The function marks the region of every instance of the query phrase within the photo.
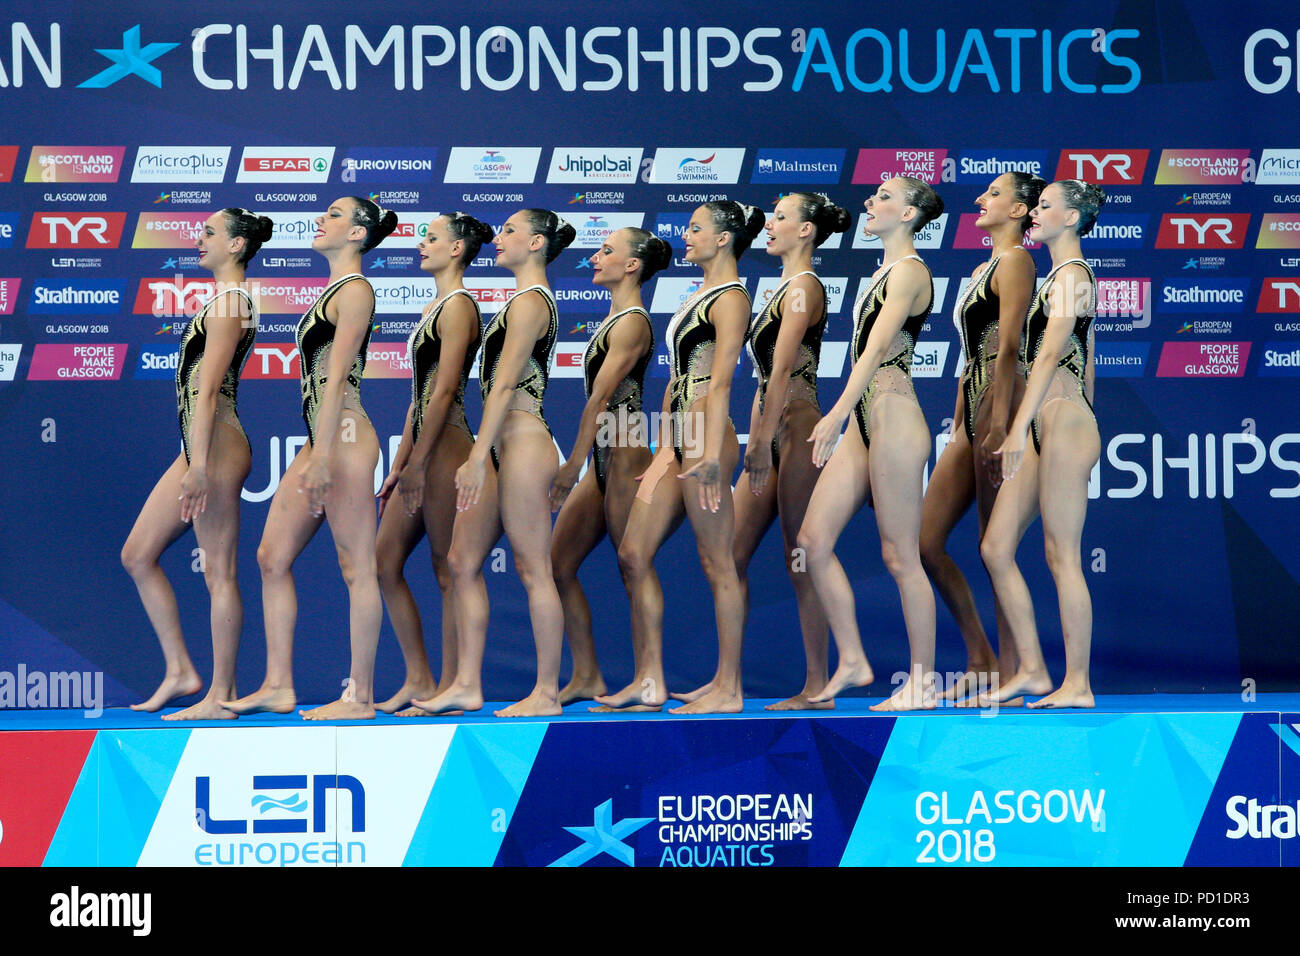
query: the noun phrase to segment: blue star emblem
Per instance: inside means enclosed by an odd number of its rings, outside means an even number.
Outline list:
[[[608,799],[593,810],[593,827],[564,827],[567,831],[583,840],[583,845],[573,850],[551,863],[550,866],[577,867],[605,852],[628,866],[634,866],[634,851],[623,840],[651,822],[655,818],[626,818],[616,823],[612,822],[612,799]]]
[[[372,260],[371,267],[377,269],[386,268],[386,260],[382,258]]]
[[[177,263],[176,259],[170,256],[163,264],[162,268],[167,269],[176,267]]]
[[[591,268],[591,266],[589,258],[584,257],[576,264],[575,268],[580,269]]]
[[[1183,270],[1192,269],[1197,269],[1199,264],[1197,258],[1189,258],[1183,267]]]
[[[113,65],[79,84],[78,88],[104,88],[129,75],[136,75],[160,89],[162,85],[161,70],[149,64],[155,59],[176,47],[178,43],[151,43],[141,48],[140,43],[140,28],[138,24],[122,33],[123,45],[121,49],[96,49],[96,52],[111,60]]]

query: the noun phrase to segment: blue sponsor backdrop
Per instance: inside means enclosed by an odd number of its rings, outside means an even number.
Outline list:
[[[1104,445],[1082,544],[1094,607],[1094,684],[1100,692],[1235,690],[1249,677],[1263,690],[1299,687],[1300,560],[1293,530],[1300,469],[1292,342],[1300,342],[1299,299],[1272,284],[1296,276],[1300,175],[1284,118],[1295,112],[1294,12],[1258,1],[1238,4],[1229,20],[1210,2],[1005,4],[993,14],[950,2],[886,11],[816,1],[801,5],[714,3],[703,21],[697,4],[668,2],[609,15],[585,6],[487,3],[451,10],[404,2],[373,6],[232,2],[219,12],[134,1],[92,11],[80,3],[15,0],[1,18],[0,280],[8,280],[0,343],[18,362],[0,384],[0,536],[0,657],[38,667],[59,658],[109,672],[118,704],[151,691],[161,672],[160,653],[117,555],[141,503],[178,448],[173,394],[155,359],[184,323],[133,310],[143,277],[205,278],[186,243],[136,231],[139,218],[245,205],[290,225],[249,271],[271,285],[324,276],[301,225],[341,193],[369,193],[401,214],[466,209],[496,226],[521,205],[549,206],[579,223],[591,216],[642,213],[646,224],[679,226],[701,199],[724,195],[766,206],[799,186],[823,190],[856,214],[882,172],[929,150],[951,223],[940,245],[922,251],[948,290],[922,338],[950,343],[940,376],[917,379],[917,393],[935,436],[949,426],[961,349],[950,316],[959,285],[985,253],[953,246],[958,220],[999,169],[1040,162],[1047,176],[1102,176],[1112,198],[1086,251],[1103,283],[1096,407]],[[239,685],[251,688],[264,672],[263,628],[255,549],[270,497],[303,429],[296,381],[246,379],[239,408],[255,454],[243,515],[240,572],[247,613]],[[328,535],[318,535],[296,567],[302,592],[296,676],[303,699],[334,697],[347,667],[346,598]],[[802,665],[794,600],[773,534],[751,566],[752,613],[746,648],[746,692],[785,696],[799,685]],[[668,679],[674,687],[696,686],[714,671],[714,618],[688,530],[664,548]],[[871,513],[852,521],[840,547],[880,673],[903,667],[906,647],[896,588],[883,568]],[[532,686],[534,654],[522,590],[513,574],[488,574],[494,614],[484,681],[491,698],[515,698]],[[585,569],[602,662],[616,687],[631,671],[626,605],[611,549],[602,545]],[[73,284],[127,277],[120,312],[78,311],[53,322],[28,307],[36,283],[52,276]],[[141,147],[231,147],[221,178],[131,182],[136,151]],[[186,538],[165,557],[197,664],[208,669],[207,594]],[[1163,319],[1159,291],[1170,281],[1245,284],[1244,307]],[[1063,672],[1054,593],[1035,526],[1021,551],[1051,669]],[[77,345],[127,345],[118,379],[88,381],[29,377]],[[1241,343],[1233,375],[1177,378],[1159,368],[1167,345]],[[371,378],[363,399],[385,442],[385,471],[410,397],[407,380]],[[620,156],[642,151],[634,181],[546,182],[557,158]],[[880,256],[847,238],[818,256],[817,269],[856,288]],[[584,403],[578,378],[556,378],[547,399],[548,418],[566,451]],[[418,280],[414,226],[373,254],[375,278]],[[950,545],[992,627],[991,601],[968,517]],[[509,159],[508,178],[448,182],[453,147]],[[437,595],[426,555],[419,551],[407,570],[436,644]],[[422,302],[400,300],[375,334],[376,348],[399,348]],[[550,267],[557,288],[574,291],[588,279],[588,249],[573,248]],[[125,147],[118,170],[42,166],[39,155],[101,154]],[[964,660],[954,624],[939,610],[938,670],[957,670]],[[379,694],[401,682],[400,658],[386,626],[377,673]],[[659,148],[695,157],[688,182],[650,171]],[[581,340],[594,316],[592,300],[572,299],[561,340]],[[258,344],[289,346],[295,315],[266,314]],[[751,290],[780,266],[756,247],[740,263]],[[747,367],[738,378],[733,414],[743,432],[753,388]],[[852,297],[847,295],[826,332],[830,344],[848,339]],[[245,147],[275,147],[277,176],[245,163]],[[483,259],[469,278],[498,282],[508,275]],[[678,257],[660,281],[698,278]],[[844,385],[844,375],[822,380],[824,403]],[[1229,231],[1213,219],[1247,216]],[[1180,353],[1173,372],[1198,364]],[[1253,182],[1267,151],[1267,178]]]

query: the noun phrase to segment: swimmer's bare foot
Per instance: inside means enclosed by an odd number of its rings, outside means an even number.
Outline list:
[[[716,685],[712,690],[694,700],[679,707],[671,708],[669,712],[676,715],[723,713],[738,713],[743,711],[743,696],[739,689],[728,690]]]
[[[1035,671],[1020,670],[1008,680],[1000,682],[979,695],[980,706],[987,706],[992,702],[1003,703],[1026,694],[1048,694],[1052,689],[1051,677],[1045,670]]]
[[[712,680],[705,684],[691,691],[682,693],[670,693],[669,696],[674,699],[687,703],[694,702],[711,693],[715,690],[715,681]]]
[[[599,695],[593,698],[596,703],[616,709],[620,709],[635,705],[642,705],[660,707],[667,702],[668,696],[665,692],[663,677],[645,676],[639,679],[634,678],[633,682],[615,694],[609,695]]]
[[[893,695],[880,703],[870,706],[870,710],[877,712],[907,711],[924,709],[928,710],[936,708],[936,696],[932,680],[918,680],[910,677]]]
[[[393,716],[400,717],[430,717],[435,715],[417,706],[413,706],[397,711]],[[464,710],[455,710],[441,713],[439,716],[464,716]]]
[[[437,685],[430,676],[427,680],[413,681],[407,680],[396,693],[387,700],[374,705],[376,710],[388,714],[393,714],[407,706],[416,698],[425,699],[434,697],[437,693]]]
[[[973,664],[937,696],[939,700],[954,702],[958,706],[979,694],[980,690],[989,688],[992,679],[991,674],[996,673],[996,661],[983,664]]]
[[[498,717],[514,717],[555,716],[563,714],[558,701],[557,693],[536,689],[532,693],[526,698],[501,710],[495,711],[494,715]]]
[[[813,700],[820,692],[820,688],[816,690],[811,689],[806,685],[800,693],[784,700],[765,705],[767,711],[820,710],[835,709],[834,701],[821,701]]]
[[[1085,684],[1078,684],[1065,682],[1059,689],[1038,700],[1029,702],[1026,706],[1031,709],[1085,708],[1095,708],[1095,700],[1090,688]]]
[[[453,684],[446,687],[446,689],[430,699],[416,699],[411,702],[414,706],[433,714],[451,715],[457,713],[473,712],[482,709],[483,701],[481,690],[459,687]]]
[[[130,705],[131,710],[139,712],[156,712],[173,699],[197,693],[202,687],[202,680],[191,664],[175,674],[168,674],[149,698],[141,703]]]
[[[592,700],[607,694],[607,686],[599,673],[589,676],[575,674],[567,684],[560,690],[558,700],[561,707],[579,700]]]
[[[588,711],[592,713],[622,713],[645,712],[661,712],[664,705],[635,704],[623,707],[615,707],[603,705],[589,707]]]
[[[818,703],[831,700],[850,687],[866,687],[874,681],[874,675],[866,659],[855,662],[847,662],[841,661],[835,673],[822,691],[809,699]]]
[[[377,716],[374,704],[351,700],[339,700],[319,707],[300,711],[301,716],[307,721],[373,719]]]
[[[163,715],[162,719],[170,721],[197,720],[214,720],[237,719],[239,715],[222,705],[213,695],[209,694],[204,699],[189,707],[172,714]]]
[[[251,694],[234,701],[220,701],[221,705],[237,714],[246,714],[268,712],[286,714],[292,712],[296,703],[296,697],[292,687],[270,687],[264,686]]]

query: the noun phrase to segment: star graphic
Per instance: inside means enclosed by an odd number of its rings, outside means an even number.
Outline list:
[[[1189,258],[1183,267],[1184,270],[1191,269],[1197,269],[1199,264],[1197,258]]]
[[[605,852],[628,866],[634,866],[634,850],[622,840],[652,822],[655,818],[626,818],[616,823],[612,822],[612,797],[595,808],[593,812],[593,827],[565,827],[566,830],[584,841],[582,845],[550,864],[550,866],[579,866]]]
[[[591,268],[591,265],[589,259],[584,257],[576,264],[575,268],[580,269]]]
[[[572,199],[568,200],[568,204],[573,204],[581,202],[585,200],[585,194],[575,193]]]
[[[152,61],[176,47],[178,43],[151,43],[144,47],[140,46],[140,27],[138,24],[122,33],[123,45],[121,49],[96,49],[96,52],[111,60],[115,64],[79,84],[78,88],[104,88],[131,74],[137,75],[160,89],[162,85],[162,75],[158,68],[150,65]]]
[[[176,267],[177,263],[176,259],[170,256],[163,264],[162,268],[167,269]]]
[[[371,267],[377,269],[386,268],[386,260],[382,258],[372,260]]]

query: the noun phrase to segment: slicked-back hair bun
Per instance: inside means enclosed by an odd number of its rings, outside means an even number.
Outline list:
[[[643,284],[656,273],[664,268],[671,262],[672,256],[671,246],[664,240],[643,229],[636,227],[627,227],[625,231],[628,237],[629,252],[631,256],[640,259],[642,267],[637,284]]]
[[[494,234],[492,228],[483,222],[466,213],[460,211],[444,215],[449,233],[453,240],[460,240],[465,244],[460,258],[461,264],[468,265],[476,257],[483,244],[491,240]]]
[[[1076,231],[1080,237],[1086,236],[1092,229],[1095,223],[1100,209],[1106,200],[1106,194],[1100,186],[1075,179],[1058,181],[1055,185],[1060,188],[1066,206],[1077,211],[1080,215]]]
[[[913,222],[913,234],[919,233],[924,227],[941,215],[944,209],[943,201],[932,187],[923,181],[909,176],[898,176],[897,179],[904,184],[903,195],[904,202],[916,208],[918,213]]]
[[[270,239],[273,233],[273,224],[271,219],[263,215],[258,215],[242,208],[230,207],[222,210],[226,222],[228,235],[232,238],[242,237],[245,241],[239,260],[242,265],[248,263],[266,241]]]
[[[554,260],[564,248],[568,247],[576,237],[576,229],[569,223],[550,210],[542,209],[525,209],[524,211],[533,232],[543,236],[546,241],[545,252],[545,260],[548,264]]]
[[[366,230],[366,237],[360,250],[362,255],[374,248],[396,228],[398,221],[396,213],[391,210],[384,211],[373,201],[364,197],[353,196],[354,205],[353,224],[363,226]]]
[[[812,222],[815,228],[813,247],[820,246],[831,234],[845,232],[850,226],[852,221],[848,212],[834,203],[825,195],[818,193],[798,192],[790,195],[797,203],[803,221]]]
[[[1006,174],[1012,178],[1013,186],[1013,194],[1016,201],[1024,203],[1027,209],[1026,214],[1020,221],[1021,233],[1025,233],[1032,224],[1028,212],[1036,207],[1040,196],[1047,184],[1045,180],[1032,174],[1018,170],[1012,170]]]
[[[710,211],[715,229],[732,233],[732,250],[736,259],[740,258],[763,229],[767,218],[762,210],[756,207],[729,200],[717,200],[703,204]]]

